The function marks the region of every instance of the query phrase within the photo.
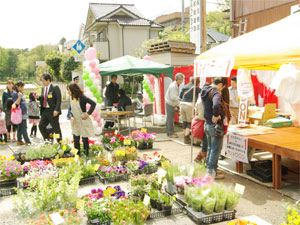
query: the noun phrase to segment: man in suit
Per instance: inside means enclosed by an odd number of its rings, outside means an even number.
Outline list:
[[[111,77],[111,81],[109,85],[108,85],[106,89],[105,96],[107,100],[108,104],[108,106],[113,106],[113,104],[118,103],[119,99],[119,84],[117,84],[117,77],[116,75],[112,75]],[[107,128],[112,127],[114,126],[114,122],[112,122],[106,121],[105,126],[103,127]]]
[[[44,74],[41,76],[41,80],[44,86],[42,89],[42,91],[41,95],[39,99],[41,104],[41,119],[39,124],[39,128],[44,140],[50,140],[49,134],[46,128],[47,128],[48,124],[50,123],[53,129],[55,136],[53,136],[57,139],[58,143],[61,139],[62,141],[62,136],[60,127],[59,122],[59,116],[61,113],[61,92],[58,86],[54,86],[51,82],[51,75],[49,74]]]

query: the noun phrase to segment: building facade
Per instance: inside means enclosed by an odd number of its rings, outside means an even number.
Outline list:
[[[154,18],[154,22],[161,24],[165,27],[172,27],[177,28],[181,27],[182,21],[181,15],[182,16],[181,12],[175,12],[168,14],[159,16],[155,20]],[[184,17],[184,25],[189,24],[190,15],[190,11],[189,7],[187,7],[185,8]]]
[[[164,29],[162,25],[150,20],[144,18],[144,17],[133,4],[117,4],[95,3],[90,3],[85,27],[83,36],[87,45],[95,47],[100,54],[100,60],[105,61],[123,56],[132,54],[140,47],[144,40],[150,39],[158,37],[158,33]]]
[[[300,5],[300,0],[240,0],[231,0],[231,12],[232,32],[233,38],[243,34],[254,30],[261,27],[268,25],[286,17],[291,14],[291,7],[295,5]]]

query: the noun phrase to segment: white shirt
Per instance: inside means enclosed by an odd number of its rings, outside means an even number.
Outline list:
[[[48,84],[50,85],[44,87],[43,97],[45,97],[46,93],[47,95],[47,99],[48,97],[48,95],[50,87],[52,83]],[[47,101],[47,108],[49,108],[49,105]],[[46,92],[46,87],[47,89],[47,93],[44,92]],[[42,102],[42,104],[43,104],[43,103]]]
[[[230,99],[230,107],[233,108],[239,108],[239,101],[237,100],[238,96],[238,93],[236,88],[231,87],[227,88],[229,89]]]
[[[170,85],[166,93],[165,98],[166,103],[174,107],[177,105],[178,105],[180,99],[179,98],[179,94],[180,88],[177,83],[176,81],[173,81]]]

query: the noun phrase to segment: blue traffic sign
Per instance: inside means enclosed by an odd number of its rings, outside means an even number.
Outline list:
[[[85,46],[79,39],[74,45],[73,48],[80,54],[85,48]]]

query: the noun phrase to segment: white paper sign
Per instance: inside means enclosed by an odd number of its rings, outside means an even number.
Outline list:
[[[112,157],[111,153],[108,153],[108,161],[111,162],[112,162]]]
[[[143,202],[145,206],[148,206],[150,202],[150,197],[147,195],[144,196],[144,201]]]
[[[245,186],[241,185],[237,183],[236,182],[235,188],[235,192],[240,193],[238,194],[243,195],[245,188]]]
[[[194,62],[194,76],[201,77],[229,77],[232,69],[234,65],[235,58],[231,56],[228,56],[224,57],[220,57],[205,59],[196,59]]]
[[[239,108],[239,112],[238,123],[246,123],[247,117],[248,101],[247,99],[241,99],[240,101]]]
[[[248,138],[242,136],[230,134],[229,134],[225,137],[227,138],[226,143],[226,156],[240,162],[249,163],[248,156]]]
[[[242,68],[239,68],[237,74],[237,86],[238,96],[240,96],[242,98],[251,98],[254,96],[253,93],[253,85],[251,79],[250,70]]]
[[[52,213],[54,214],[50,214],[50,217],[52,221],[54,224],[54,225],[58,225],[63,223],[64,221],[64,220],[59,213]]]
[[[165,176],[167,172],[163,169],[160,168],[157,172],[158,176],[158,182],[161,183],[162,178],[165,177]]]

